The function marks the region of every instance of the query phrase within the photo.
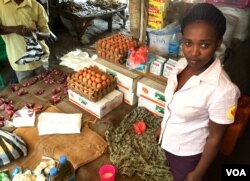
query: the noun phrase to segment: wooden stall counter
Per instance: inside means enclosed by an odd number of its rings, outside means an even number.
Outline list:
[[[77,34],[78,39],[81,40],[82,35],[84,34],[87,28],[94,19],[101,19],[107,21],[108,25],[108,31],[112,32],[112,25],[113,17],[116,13],[123,21],[123,26],[121,27],[125,27],[127,18],[126,19],[125,12],[126,7],[127,9],[127,4],[122,4],[121,6],[116,9],[110,9],[109,11],[101,13],[100,12],[98,13],[87,15],[85,15],[80,12],[73,12],[58,8],[55,8],[55,9],[58,13],[58,15],[69,20],[73,26],[74,29]]]
[[[28,155],[16,160],[5,166],[1,167],[1,170],[8,169],[10,173],[16,165],[24,169],[29,169],[33,170],[42,160],[42,156],[49,156],[57,159],[62,154],[67,154],[68,158],[74,162],[74,166],[76,169],[76,176],[77,180],[89,180],[98,181],[99,179],[98,171],[102,164],[111,163],[109,157],[109,153],[105,139],[104,132],[111,127],[117,127],[126,114],[133,110],[136,106],[131,106],[125,103],[121,104],[101,119],[97,119],[96,117],[70,102],[68,96],[64,96],[58,104],[52,105],[50,101],[51,93],[56,84],[45,84],[41,80],[28,88],[29,94],[27,94],[20,96],[11,90],[10,86],[7,86],[0,91],[0,96],[13,101],[15,108],[19,109],[24,106],[25,103],[37,103],[45,105],[42,112],[52,112],[75,113],[82,113],[82,119],[81,134],[68,134],[70,135],[58,134],[39,136],[37,125],[39,113],[36,116],[36,127],[23,127],[17,128],[13,131],[27,143]],[[130,178],[125,178],[118,174],[117,175],[116,180],[127,181],[140,181],[141,179],[137,176]],[[42,95],[35,95],[34,92],[40,87],[46,87],[46,92]],[[62,66],[62,70],[69,73],[72,71]],[[88,152],[87,148],[91,149]]]

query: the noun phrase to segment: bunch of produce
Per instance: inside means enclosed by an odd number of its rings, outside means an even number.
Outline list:
[[[123,34],[118,33],[110,36],[103,39],[98,40],[96,44],[96,49],[98,56],[115,63],[122,64],[125,62],[128,54],[128,50],[132,47],[137,47],[138,45],[138,40],[134,38],[127,36]]]
[[[17,110],[18,110],[14,104],[13,101],[3,97],[0,97],[0,127],[4,127],[5,125],[5,121],[12,121],[12,117]],[[31,104],[33,103],[24,103],[23,107],[24,106],[25,106],[30,109],[31,109],[35,112],[41,112],[43,108],[43,104],[39,103]]]
[[[119,1],[113,0],[98,0],[96,1],[90,0],[86,2],[78,2],[68,1],[59,3],[57,7],[58,9],[67,11],[72,13],[76,13],[85,16],[90,15],[107,13],[116,9],[122,6],[122,5]]]
[[[64,10],[71,12],[74,12],[72,13],[76,12],[83,11],[84,8],[83,7],[81,4],[70,1],[66,1],[68,2],[60,2],[62,3],[58,4],[58,8]]]
[[[115,9],[121,6],[123,4],[118,0],[87,0],[86,2],[90,5],[101,7],[103,9]]]
[[[89,100],[95,102],[99,100],[105,96],[107,94],[116,88],[117,83],[116,78],[111,75],[105,73],[101,71],[96,67],[92,67],[86,68],[85,68],[69,76],[68,76],[67,80],[68,84],[68,88],[79,94]]]

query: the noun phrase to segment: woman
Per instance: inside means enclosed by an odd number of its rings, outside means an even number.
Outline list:
[[[181,26],[183,38],[182,46],[184,55],[184,58],[180,59],[168,79],[168,83],[165,92],[166,104],[164,117],[161,126],[161,130],[157,130],[160,135],[159,142],[166,153],[172,172],[175,181],[199,181],[204,179],[207,171],[219,151],[222,139],[228,125],[234,122],[234,114],[236,110],[236,106],[240,93],[238,88],[232,83],[222,67],[219,59],[215,57],[215,52],[221,45],[226,28],[226,20],[222,13],[213,5],[205,3],[200,3],[191,8],[189,12],[183,20]]]

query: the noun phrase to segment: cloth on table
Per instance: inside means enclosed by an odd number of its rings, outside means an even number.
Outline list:
[[[160,125],[161,119],[154,116],[148,111],[142,107],[136,107],[133,111],[126,115],[117,128],[113,129],[107,130],[105,134],[109,149],[110,153],[110,159],[112,163],[116,165],[120,174],[130,177],[136,174],[140,177],[145,180],[152,181],[173,181],[172,175],[165,156],[163,149],[159,146],[155,140],[154,135],[155,132]],[[147,127],[145,132],[141,135],[136,135],[133,129],[133,124],[140,120],[144,121]]]

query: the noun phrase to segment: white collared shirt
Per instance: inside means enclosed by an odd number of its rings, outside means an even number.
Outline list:
[[[165,112],[161,126],[162,130],[159,142],[161,143],[161,147],[165,150],[176,155],[183,156],[189,156],[202,153],[209,133],[208,124],[210,120],[219,124],[230,124],[234,122],[234,117],[229,114],[232,109],[236,106],[240,93],[238,87],[233,84],[226,73],[222,68],[219,59],[217,59],[203,72],[197,76],[192,76],[181,89],[175,92],[178,84],[177,79],[177,75],[187,66],[187,62],[185,58],[181,58],[178,62],[175,68],[169,76],[168,79],[168,83],[165,92],[166,105],[165,106]]]

